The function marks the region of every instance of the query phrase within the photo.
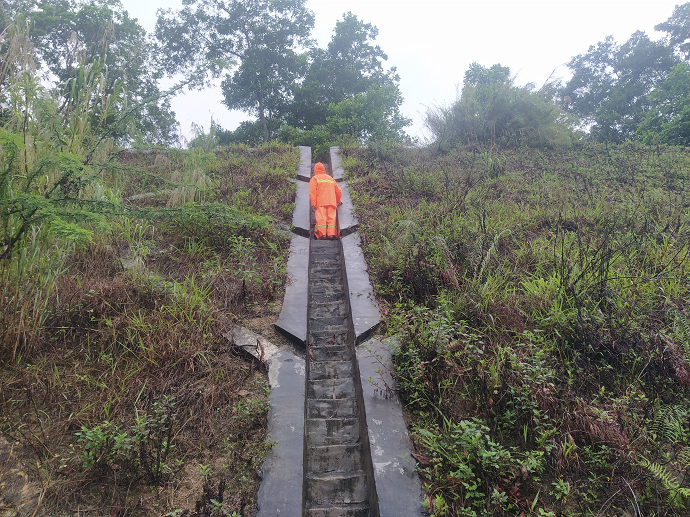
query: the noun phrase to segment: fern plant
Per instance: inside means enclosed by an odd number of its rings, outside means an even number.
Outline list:
[[[676,311],[674,319],[674,330],[683,351],[685,360],[690,363],[690,323],[684,315]]]
[[[668,492],[668,499],[670,503],[678,507],[685,508],[686,504],[690,503],[690,488],[682,487],[678,481],[679,475],[666,465],[651,461],[644,457],[640,457],[639,462]],[[685,463],[685,468],[690,467],[690,464]],[[688,458],[687,451],[684,457]]]
[[[658,408],[655,414],[654,420],[650,426],[650,430],[654,439],[671,443],[684,443],[688,438],[688,433],[685,427],[690,417],[690,405],[684,401],[684,403],[672,405],[663,405]]]
[[[673,405],[662,405],[656,410],[653,421],[649,428],[652,439],[656,442],[658,450],[662,451],[662,460],[652,460],[644,456],[640,456],[639,462],[662,486],[668,492],[669,502],[677,506],[683,507],[690,502],[690,488],[683,486],[686,474],[690,468],[690,447],[685,445],[690,437],[688,433],[687,426],[690,419],[690,403],[684,402]]]

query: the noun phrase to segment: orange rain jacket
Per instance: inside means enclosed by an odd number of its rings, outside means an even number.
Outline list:
[[[309,196],[311,205],[317,207],[330,205],[335,206],[341,202],[342,191],[333,178],[327,174],[322,163],[318,162],[314,168],[314,174],[309,183]]]

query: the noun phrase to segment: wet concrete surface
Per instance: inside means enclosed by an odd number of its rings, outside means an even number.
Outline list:
[[[354,207],[350,195],[348,185],[344,182],[340,184],[342,192],[342,198],[341,196],[342,205],[338,207],[338,220],[340,227],[341,237],[346,236],[356,231],[359,227],[359,223],[355,215]]]
[[[306,146],[300,146],[300,163],[298,167],[297,175],[298,179],[304,181],[308,182],[311,178],[312,172],[311,157],[312,158],[311,148]]]
[[[335,146],[330,148],[330,160],[332,175],[335,180],[339,182],[344,179],[344,170],[342,166],[341,158],[339,152],[339,147]]]
[[[395,341],[389,339],[383,340],[372,338],[357,347],[357,355],[361,377],[369,440],[374,468],[374,475],[381,517],[422,517],[427,515],[422,503],[423,498],[420,481],[415,470],[415,462],[411,455],[413,451],[402,412],[402,407],[395,391],[395,382],[391,375],[393,370],[392,355]]]
[[[296,181],[296,188],[295,209],[293,213],[292,228],[293,232],[303,237],[308,238],[310,229],[310,215],[309,210],[310,206],[308,190],[308,182],[302,181]]]
[[[277,329],[290,338],[302,344],[306,343],[307,325],[308,280],[309,239],[298,235],[292,235],[290,250],[286,267],[288,277],[284,299],[280,315],[275,325]]]
[[[374,291],[369,278],[367,265],[361,247],[361,241],[358,234],[356,233],[341,238],[345,261],[352,317],[357,343],[367,338],[380,322],[380,314],[376,305]]]

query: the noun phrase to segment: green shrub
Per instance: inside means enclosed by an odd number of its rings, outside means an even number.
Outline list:
[[[133,424],[127,431],[112,422],[106,421],[92,427],[82,426],[81,431],[75,433],[82,446],[81,463],[84,468],[125,468],[127,472],[136,477],[141,474],[145,475],[150,483],[158,485],[176,469],[168,463],[169,452],[174,449],[173,438],[173,429],[178,423],[174,409],[175,403],[174,398],[167,396],[152,404],[150,410],[138,413]],[[176,468],[182,467],[178,462]]]
[[[513,459],[510,451],[492,440],[489,435],[489,428],[478,419],[468,419],[457,423],[446,422],[443,429],[435,428],[416,428],[415,435],[427,450],[432,466],[419,469],[423,474],[438,485],[453,484],[453,500],[446,496],[446,501],[456,503],[458,508],[465,507],[479,509],[486,507],[487,500],[498,476],[505,475],[509,472]]]

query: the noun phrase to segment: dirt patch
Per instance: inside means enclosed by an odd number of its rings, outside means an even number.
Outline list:
[[[10,443],[0,435],[0,517],[14,517],[18,515],[34,515],[40,507],[44,492],[42,487],[31,481],[28,474],[29,470],[26,459],[20,456],[22,449],[20,442]]]

